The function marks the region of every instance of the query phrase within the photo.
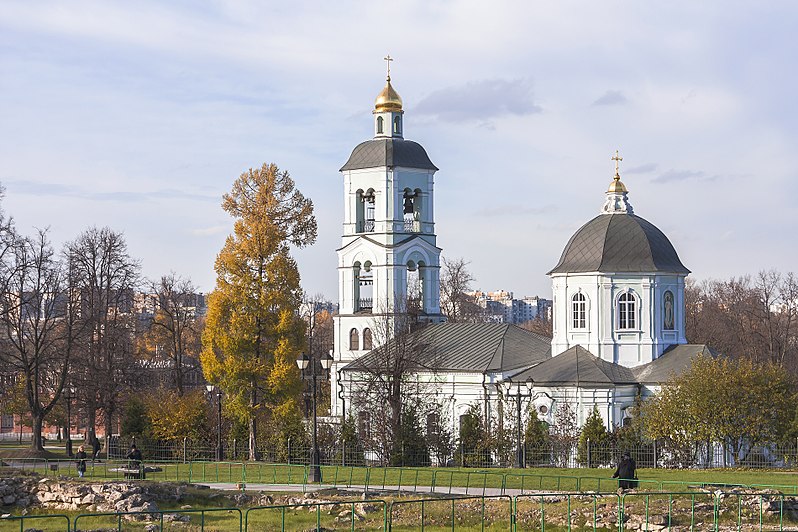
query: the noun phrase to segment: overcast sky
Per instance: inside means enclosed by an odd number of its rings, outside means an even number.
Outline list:
[[[405,102],[405,137],[422,143],[436,166],[436,232],[445,256],[469,260],[479,288],[551,297],[547,271],[555,265],[569,236],[598,212],[613,174],[612,153],[621,150],[621,173],[636,212],[665,231],[694,278],[724,278],[765,269],[796,270],[798,206],[798,45],[798,4],[791,2],[483,1],[321,2],[4,1],[0,5],[0,181],[6,190],[2,206],[24,232],[48,225],[58,246],[92,225],[107,226],[125,233],[131,254],[141,260],[144,274],[153,278],[172,271],[191,277],[204,292],[214,289],[213,262],[233,222],[220,208],[221,196],[244,170],[272,161],[290,172],[302,192],[313,199],[320,227],[317,244],[297,254],[306,291],[337,299],[335,250],[340,244],[343,186],[339,170],[355,145],[371,136],[373,100],[384,85],[384,55],[391,53],[393,83]]]

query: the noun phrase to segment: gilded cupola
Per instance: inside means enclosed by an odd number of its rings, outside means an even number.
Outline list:
[[[374,113],[389,112],[402,112],[402,99],[391,84],[390,74],[388,75],[385,87],[384,87],[375,100],[375,108]]]

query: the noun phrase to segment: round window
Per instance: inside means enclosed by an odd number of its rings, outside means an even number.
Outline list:
[[[548,407],[545,405],[541,405],[538,409],[539,412],[544,415],[548,413]]]

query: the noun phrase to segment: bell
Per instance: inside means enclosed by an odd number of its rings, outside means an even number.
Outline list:
[[[413,200],[410,196],[405,196],[404,203],[404,211],[403,209],[404,214],[412,214],[414,211],[414,207]]]

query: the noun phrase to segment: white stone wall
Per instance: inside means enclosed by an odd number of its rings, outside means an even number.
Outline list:
[[[686,343],[684,331],[684,274],[610,274],[595,272],[594,273],[552,274],[552,284],[554,299],[552,352],[555,356],[576,345],[580,345],[602,359],[629,367],[633,367],[650,362],[659,356],[669,345]],[[636,325],[634,329],[622,330],[618,329],[617,300],[623,292],[631,292],[636,298]],[[572,299],[577,292],[586,296],[587,322],[585,329],[574,329]],[[674,330],[664,330],[664,295],[667,290],[674,295]]]

